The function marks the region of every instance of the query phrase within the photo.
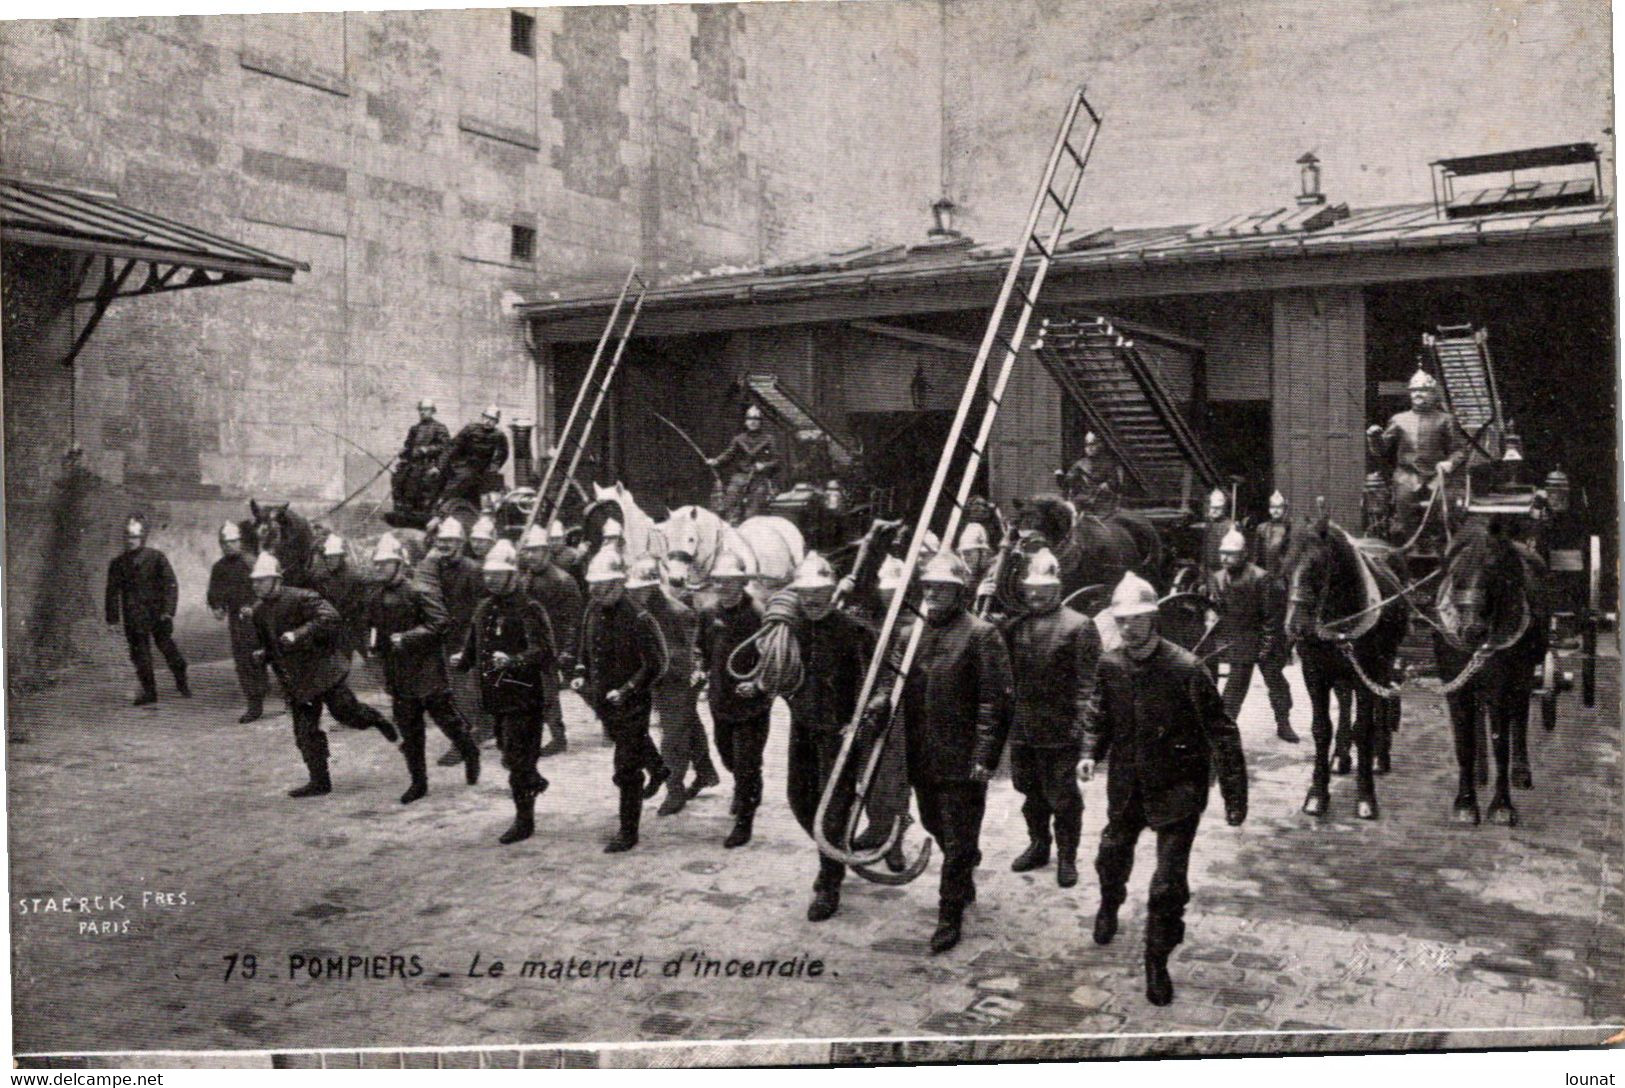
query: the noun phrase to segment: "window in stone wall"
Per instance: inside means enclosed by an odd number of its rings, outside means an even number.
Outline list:
[[[533,16],[517,11],[510,11],[510,42],[512,51],[530,57],[534,57],[534,40],[535,20]]]
[[[536,235],[535,229],[527,226],[516,224],[512,226],[510,255],[512,261],[516,263],[531,263],[534,259],[534,251]]]

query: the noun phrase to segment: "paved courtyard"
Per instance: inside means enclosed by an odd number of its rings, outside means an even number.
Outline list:
[[[1299,692],[1300,747],[1277,742],[1258,686],[1241,723],[1252,781],[1251,817],[1242,829],[1225,828],[1215,800],[1195,845],[1187,942],[1172,960],[1179,999],[1163,1010],[1145,1003],[1139,957],[1151,844],[1143,842],[1119,941],[1103,950],[1088,939],[1098,893],[1088,863],[1104,816],[1104,777],[1086,787],[1084,874],[1077,889],[1057,889],[1052,869],[1013,875],[1007,865],[1025,842],[1018,798],[1001,774],[989,798],[979,896],[958,949],[928,956],[938,870],[901,889],[849,880],[839,916],[818,926],[804,918],[816,857],[783,803],[785,720],[780,706],[768,755],[767,799],[751,846],[726,852],[728,787],[710,791],[675,818],[645,815],[643,844],[628,855],[599,853],[615,822],[608,753],[580,702],[566,695],[573,748],[542,765],[554,785],[539,803],[539,835],[513,848],[495,843],[511,813],[494,751],[478,787],[463,786],[459,769],[432,768],[430,797],[403,809],[404,764],[376,734],[333,730],[335,794],[294,802],[283,791],[303,781],[285,712],[244,727],[228,662],[194,669],[197,698],[129,708],[125,675],[99,672],[13,701],[7,754],[16,1051],[542,1044],[638,1041],[1272,1031],[1569,1027],[1617,1022],[1622,1004],[1621,774],[1616,661],[1609,659],[1595,711],[1567,696],[1557,733],[1531,735],[1536,790],[1519,793],[1520,827],[1460,827],[1448,821],[1455,773],[1439,698],[1420,691],[1408,698],[1392,774],[1380,780],[1381,822],[1354,819],[1352,779],[1335,780],[1331,816],[1315,821],[1297,811],[1308,781],[1307,715]],[[632,959],[631,977],[523,978],[523,962]],[[769,977],[695,977],[695,959],[793,962]],[[342,978],[289,970],[293,957],[346,960]],[[69,896],[90,910],[47,910]]]

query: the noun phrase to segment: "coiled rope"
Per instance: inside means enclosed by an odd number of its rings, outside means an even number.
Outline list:
[[[769,599],[762,627],[730,654],[727,664],[729,676],[737,682],[752,684],[766,695],[787,695],[799,690],[805,678],[801,649],[792,627],[803,615],[799,600],[793,592],[781,591]],[[744,657],[747,651],[753,651],[756,661],[748,666]]]

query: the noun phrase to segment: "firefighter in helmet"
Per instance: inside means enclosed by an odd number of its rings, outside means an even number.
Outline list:
[[[1466,438],[1454,416],[1440,406],[1437,379],[1419,368],[1407,384],[1412,407],[1391,417],[1386,427],[1373,425],[1367,430],[1368,451],[1390,474],[1395,541],[1407,540],[1416,532],[1435,491],[1461,465],[1467,454]]]
[[[777,490],[777,478],[781,463],[780,455],[774,437],[763,429],[762,410],[752,403],[744,414],[744,430],[735,436],[723,453],[707,460],[707,464],[728,474],[722,513],[731,524],[737,524],[745,518],[761,514]]]

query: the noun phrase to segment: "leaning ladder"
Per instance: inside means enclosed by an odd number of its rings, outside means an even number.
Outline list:
[[[923,544],[961,447],[966,453],[941,539],[946,543],[955,539],[997,415],[1038,298],[1081,184],[1102,121],[1080,88],[1072,94],[968,377],[924,504],[916,519],[897,589],[885,615],[852,718],[843,731],[842,745],[828,785],[821,798],[814,824],[815,839],[824,855],[861,867],[879,860],[895,845],[904,828],[904,819],[897,819],[882,845],[866,852],[850,848],[883,747],[884,729],[872,746],[857,787],[842,847],[829,842],[825,830],[828,808],[865,717],[865,711],[885,673],[891,688],[889,713],[897,714],[925,625],[917,621],[902,634],[899,621],[905,607],[919,615],[907,599],[918,574]],[[996,347],[1002,353],[990,396],[984,389],[984,375]],[[1089,117],[1081,151],[1071,139],[1081,113]],[[917,876],[929,854],[929,843],[909,872]],[[1007,331],[1006,319],[1014,301],[1017,305]]]
[[[549,525],[562,504],[576,472],[595,423],[620,364],[648,289],[634,266],[626,277],[582,381],[565,424],[537,491],[537,499],[520,535],[536,524]],[[619,323],[626,299],[635,282],[636,292],[630,311],[601,379],[598,374],[609,339]],[[592,397],[591,406],[583,417],[582,410],[590,393]],[[569,463],[561,476],[558,471],[559,464],[567,458]]]

